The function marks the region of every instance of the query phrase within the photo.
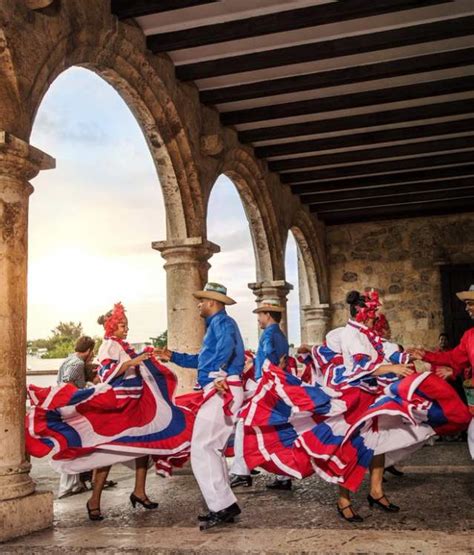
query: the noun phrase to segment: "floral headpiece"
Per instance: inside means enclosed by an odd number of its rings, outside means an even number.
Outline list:
[[[379,298],[379,294],[376,290],[372,290],[364,295],[364,306],[356,306],[357,312],[356,317],[356,321],[360,322],[364,322],[368,319],[373,319],[376,317],[376,313],[378,309],[381,305]]]
[[[117,328],[120,323],[123,322],[126,317],[125,314],[125,309],[122,303],[120,302],[115,304],[111,314],[109,317],[107,317],[104,323],[105,333],[108,338],[113,335]]]

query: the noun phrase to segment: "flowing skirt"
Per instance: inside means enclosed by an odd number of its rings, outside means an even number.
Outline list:
[[[73,474],[116,463],[131,461],[141,456],[152,455],[158,471],[168,474],[173,466],[181,466],[189,457],[194,414],[191,410],[177,404],[175,398],[177,379],[175,373],[152,357],[140,365],[139,375],[117,380],[112,384],[102,383],[83,389],[78,389],[70,383],[55,387],[42,388],[31,385],[27,388],[32,407],[26,415],[26,447],[29,454],[39,458],[53,452],[52,464],[56,471]]]
[[[241,412],[245,424],[244,443],[245,460],[249,468],[261,467],[273,473],[300,478],[316,473],[325,480],[356,492],[374,455],[389,454],[387,464],[391,464],[433,435],[452,433],[466,429],[470,420],[470,413],[450,385],[432,373],[415,374],[392,383],[379,395],[354,386],[337,391],[320,385],[311,386],[271,365],[267,365],[253,397]]]

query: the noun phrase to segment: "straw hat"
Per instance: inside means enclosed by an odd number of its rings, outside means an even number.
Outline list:
[[[280,304],[279,300],[275,299],[263,299],[260,304],[252,313],[257,314],[263,312],[274,312],[281,313],[285,311],[284,307]]]
[[[469,290],[456,293],[457,297],[462,301],[474,301],[474,284],[469,287]]]
[[[231,298],[227,296],[227,288],[221,284],[215,283],[207,283],[204,288],[204,290],[193,293],[193,296],[198,299],[206,299],[215,300],[222,303],[226,305],[231,305],[236,304],[236,301]]]

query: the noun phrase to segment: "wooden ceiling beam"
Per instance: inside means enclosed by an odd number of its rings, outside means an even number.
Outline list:
[[[337,69],[256,82],[199,91],[201,100],[205,104],[220,104],[283,94],[312,90],[319,90],[324,88],[390,78],[401,76],[460,67],[474,63],[474,48],[466,48],[429,54],[374,63],[353,66]]]
[[[407,122],[465,114],[470,116],[474,111],[474,98],[447,102],[443,102],[413,107],[367,113],[358,115],[323,119],[301,123],[272,126],[240,131],[238,134],[241,142],[248,143],[292,137],[374,127],[385,125],[393,125]]]
[[[366,33],[281,48],[276,48],[242,55],[228,56],[211,60],[178,65],[176,69],[177,78],[184,81],[204,79],[243,72],[257,71],[263,69],[328,59],[351,55],[377,51],[470,35],[474,26],[474,16],[469,15],[450,19],[449,22],[439,21],[410,25],[394,29]]]
[[[301,141],[294,141],[272,145],[255,147],[255,154],[260,158],[267,158],[312,152],[318,152],[328,150],[370,145],[422,138],[426,138],[474,131],[474,117],[467,117],[463,119],[425,125],[418,125],[407,128],[401,127],[363,133],[354,133],[346,135]]]
[[[410,184],[414,185],[426,181],[432,181],[444,179],[459,179],[474,176],[474,163],[460,166],[440,167],[432,169],[426,169],[386,175],[377,175],[325,181],[323,180],[295,185],[291,186],[293,192],[302,196],[322,192],[331,192],[351,189],[356,190],[375,187],[387,187],[393,185]]]
[[[309,27],[313,27],[407,10],[419,7],[419,0],[377,0],[377,2],[367,2],[367,0],[352,0],[348,2],[338,2],[282,11],[219,23],[199,26],[178,31],[159,33],[149,36],[147,40],[148,48],[155,53],[198,47],[224,42],[277,33],[281,33]],[[424,0],[424,6],[446,3],[449,0]]]

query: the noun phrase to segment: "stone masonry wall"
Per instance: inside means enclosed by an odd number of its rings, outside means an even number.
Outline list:
[[[327,227],[327,248],[329,264],[330,293],[332,313],[331,328],[343,325],[347,319],[348,307],[345,303],[345,296],[348,291],[354,289],[361,291],[372,287],[378,289],[384,304],[383,310],[391,325],[394,340],[406,346],[414,345],[433,346],[437,344],[438,336],[443,329],[443,321],[439,265],[443,264],[474,263],[474,213],[460,215],[385,221]]]

